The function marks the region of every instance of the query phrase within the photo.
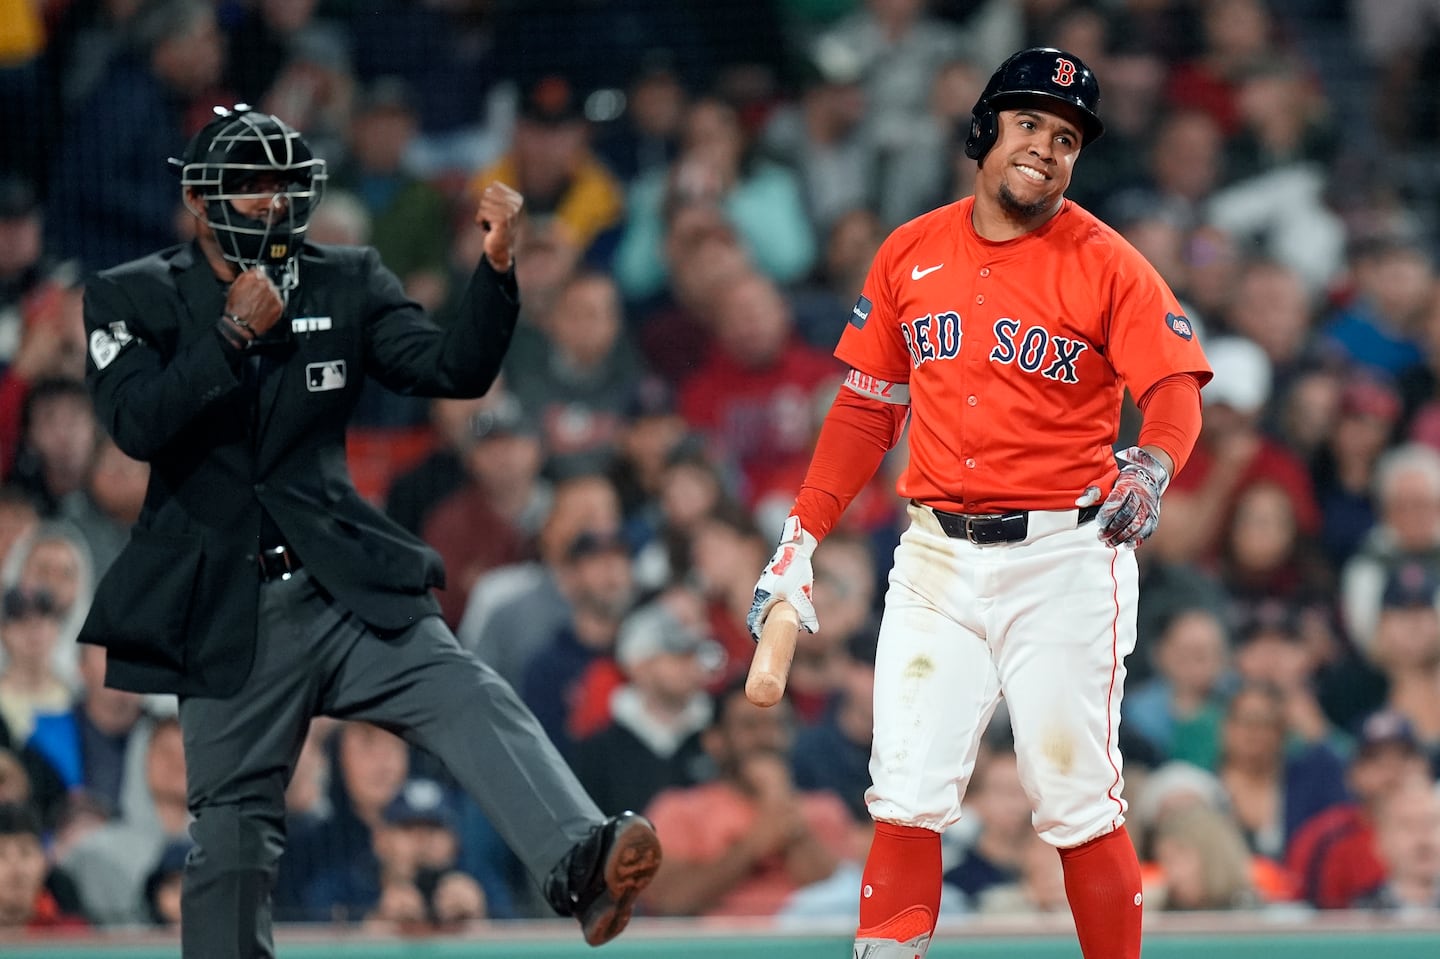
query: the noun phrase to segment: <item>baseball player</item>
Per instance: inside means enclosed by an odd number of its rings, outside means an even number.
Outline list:
[[[757,584],[749,625],[757,635],[770,608],[782,596],[795,606],[804,628],[815,631],[811,554],[902,433],[909,410],[911,459],[897,489],[909,502],[910,523],[895,553],[878,645],[869,810],[877,829],[863,875],[854,959],[915,959],[924,955],[933,933],[941,886],[940,833],[957,820],[982,733],[1002,695],[1007,701],[1020,770],[1038,834],[1061,851],[1068,897],[1086,959],[1134,959],[1141,954],[1141,884],[1136,855],[1124,828],[1126,807],[1117,738],[1126,656],[1134,646],[1138,575],[1133,550],[1156,529],[1163,490],[1187,457],[1200,428],[1200,389],[1211,375],[1200,347],[1172,292],[1143,257],[1113,230],[1063,196],[1080,152],[1102,134],[1097,80],[1080,59],[1058,49],[1022,50],[1000,65],[975,105],[965,152],[979,164],[974,194],[896,228],[878,252],[835,354],[851,368],[830,410],[780,544]],[[1126,386],[1146,415],[1137,446],[1112,454]]]

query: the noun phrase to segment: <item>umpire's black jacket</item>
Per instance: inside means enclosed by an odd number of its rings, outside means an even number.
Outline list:
[[[249,358],[228,357],[215,328],[225,304],[225,290],[194,242],[101,272],[86,287],[87,378],[100,420],[122,450],[152,467],[145,504],[126,548],[100,583],[80,639],[108,647],[107,685],[135,691],[222,697],[235,692],[253,667],[260,585],[256,557],[264,510],[323,589],[377,631],[396,630],[439,609],[428,588],[444,583],[439,555],[361,499],[347,474],[345,428],[366,374],[403,394],[465,397],[481,395],[492,384],[513,332],[519,306],[513,273],[497,274],[483,258],[472,279],[460,317],[443,331],[405,293],[373,249],[305,245],[300,259],[300,282],[276,328],[288,328],[289,342],[276,350],[258,392],[245,382]]]

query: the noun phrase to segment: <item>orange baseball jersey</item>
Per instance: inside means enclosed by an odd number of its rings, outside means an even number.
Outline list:
[[[1211,373],[1193,329],[1170,289],[1144,257],[1112,229],[1069,199],[1052,219],[1033,232],[1006,242],[987,241],[973,230],[973,196],[932,211],[894,230],[879,250],[835,355],[861,374],[910,387],[910,464],[898,483],[899,495],[954,512],[980,513],[1019,509],[1067,510],[1086,486],[1099,483],[1106,494],[1117,472],[1113,452],[1125,386],[1138,398],[1167,375],[1189,372],[1207,383]]]

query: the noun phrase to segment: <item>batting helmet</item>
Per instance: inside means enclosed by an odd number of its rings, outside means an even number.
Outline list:
[[[190,140],[182,157],[168,160],[186,189],[195,189],[204,200],[206,221],[214,232],[226,259],[245,269],[260,264],[282,274],[291,286],[295,280],[295,260],[311,215],[322,196],[327,173],[325,161],[315,157],[299,132],[278,118],[238,103],[233,109],[215,107],[216,116]],[[241,214],[230,201],[258,197],[284,197],[284,209],[277,218],[257,219]],[[262,179],[279,179],[280,187],[258,181]]]
[[[992,148],[998,137],[998,112],[1035,99],[1058,100],[1078,108],[1082,118],[1083,148],[1104,134],[1104,126],[1098,115],[1100,95],[1098,83],[1090,69],[1075,56],[1055,48],[1030,48],[1012,55],[995,71],[972,110],[972,123],[965,150],[967,156],[978,161]]]

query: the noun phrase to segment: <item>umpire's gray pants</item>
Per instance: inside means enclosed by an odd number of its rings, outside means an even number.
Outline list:
[[[541,882],[569,849],[603,818],[539,725],[507,683],[461,648],[440,617],[426,617],[396,637],[382,640],[353,615],[335,605],[303,568],[289,580],[274,580],[262,586],[254,668],[240,691],[227,699],[184,697],[180,703],[195,846],[187,863],[183,886],[182,937],[184,959],[249,959],[274,956],[269,900],[284,842],[284,795],[312,716],[319,714],[380,724],[438,756],[478,804],[534,878]]]

